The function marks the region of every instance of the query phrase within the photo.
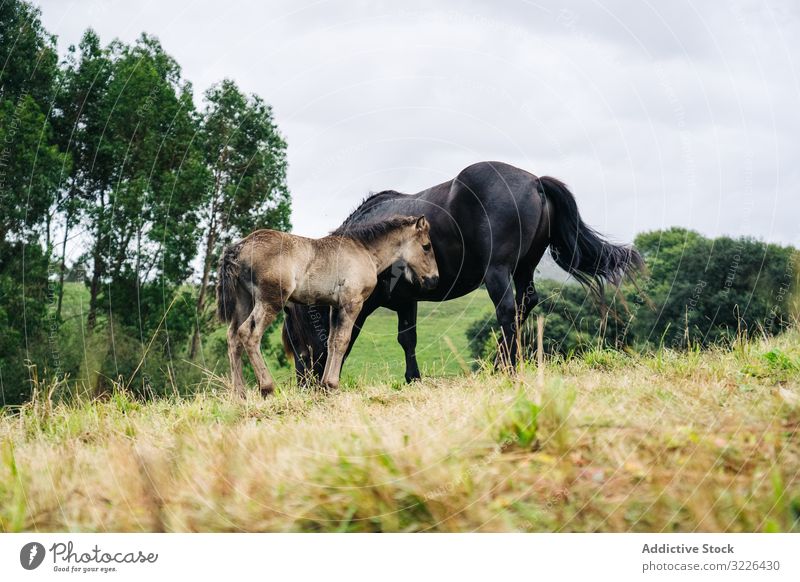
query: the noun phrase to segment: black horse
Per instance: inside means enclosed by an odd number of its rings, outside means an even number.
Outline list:
[[[385,219],[395,215],[424,215],[430,223],[430,235],[439,269],[439,285],[433,290],[426,290],[414,283],[406,265],[395,264],[380,275],[378,285],[363,307],[354,327],[348,353],[368,316],[380,306],[396,311],[398,316],[398,341],[405,352],[406,366],[405,378],[409,382],[420,377],[415,353],[417,301],[444,301],[468,294],[484,283],[496,310],[496,315],[502,330],[500,356],[503,361],[514,367],[517,357],[516,331],[538,302],[533,279],[535,269],[548,246],[557,264],[590,289],[602,301],[604,282],[618,284],[626,273],[630,275],[642,266],[642,258],[633,248],[610,243],[581,220],[574,197],[562,182],[551,177],[538,177],[524,170],[499,162],[480,162],[466,168],[454,179],[409,196],[390,190],[369,195],[333,234],[341,234],[349,228]],[[302,384],[321,376],[325,363],[330,307],[291,305],[287,306],[283,334],[284,347],[294,358],[298,379]]]

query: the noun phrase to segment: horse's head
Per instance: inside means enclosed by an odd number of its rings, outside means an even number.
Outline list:
[[[434,289],[438,283],[439,273],[430,238],[430,226],[425,217],[421,216],[407,227],[406,236],[403,240],[400,252],[400,258],[413,273],[422,287],[426,289]]]

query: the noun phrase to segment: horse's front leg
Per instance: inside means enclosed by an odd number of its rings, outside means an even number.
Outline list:
[[[274,390],[274,381],[265,362],[260,349],[262,337],[266,329],[274,320],[281,307],[279,302],[273,303],[260,299],[255,302],[253,310],[240,326],[237,331],[238,338],[248,355],[255,373],[262,396],[269,396]]]
[[[356,318],[352,329],[348,347],[344,355],[342,365],[349,355],[364,325],[366,320],[380,305],[379,300],[375,298],[375,294],[373,294],[363,303],[360,312]]]
[[[406,368],[405,375],[406,382],[411,382],[420,379],[421,376],[416,357],[417,333],[417,301],[410,301],[410,302],[402,304],[397,308],[398,324],[398,332],[397,339],[404,351]]]
[[[342,364],[350,342],[351,333],[356,319],[361,311],[362,303],[352,302],[331,310],[331,316],[330,335],[328,339],[328,355],[322,379],[322,385],[327,388],[332,389],[338,388]]]

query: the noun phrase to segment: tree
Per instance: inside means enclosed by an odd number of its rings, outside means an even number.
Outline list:
[[[29,95],[39,104],[49,104],[53,94],[53,83],[57,67],[57,54],[55,48],[55,38],[45,30],[41,22],[40,9],[33,7],[30,3],[18,0],[8,0],[0,3],[0,21],[2,33],[0,37],[0,85],[3,99],[15,100],[24,94]]]
[[[25,396],[24,377],[26,358],[42,364],[49,362],[44,339],[45,319],[50,319],[51,340],[59,341],[68,242],[76,231],[82,268],[71,273],[72,278],[88,273],[89,305],[86,321],[88,347],[81,357],[64,363],[62,371],[74,374],[85,366],[87,373],[131,379],[136,369],[143,391],[157,390],[155,374],[172,373],[174,346],[183,350],[194,331],[194,351],[199,342],[198,312],[204,319],[212,268],[221,245],[235,236],[263,227],[289,229],[289,197],[286,182],[286,146],[275,125],[270,107],[256,96],[245,97],[230,80],[207,91],[207,106],[202,116],[194,108],[191,85],[182,79],[180,67],[154,37],[143,35],[132,45],[116,41],[104,46],[90,29],[59,67],[54,38],[42,28],[38,10],[22,0],[0,1],[0,294],[0,383],[15,402]],[[187,286],[202,239],[202,287],[197,295]],[[59,257],[56,274],[49,263],[55,246]],[[57,288],[58,300],[50,296]]]
[[[43,345],[48,290],[47,285],[50,224],[48,211],[58,191],[61,172],[69,168],[68,158],[60,152],[54,141],[49,116],[55,91],[57,59],[53,37],[42,28],[39,10],[25,2],[11,0],[0,3],[0,295],[0,379],[5,403],[16,403],[27,394],[25,360],[38,355],[45,356]],[[40,235],[45,235],[44,247],[40,241]]]
[[[84,216],[84,211],[91,205],[93,194],[111,180],[111,163],[101,149],[107,112],[104,110],[111,71],[107,57],[100,44],[99,37],[90,29],[84,33],[78,48],[70,45],[67,58],[59,74],[61,90],[56,97],[56,109],[58,113],[53,120],[59,145],[62,150],[69,152],[74,163],[59,192],[54,211],[63,218],[63,231],[60,243],[59,278],[59,293],[57,311],[59,319],[62,309],[64,277],[66,272],[66,248],[72,228],[78,225]]]
[[[77,49],[71,49],[64,73],[63,117],[60,134],[75,159],[66,197],[67,225],[80,220],[85,224],[91,265],[87,327],[91,333],[98,324],[98,313],[104,311],[109,329],[120,324],[144,346],[158,328],[165,337],[162,348],[169,351],[171,342],[185,341],[192,326],[171,325],[166,315],[191,272],[191,261],[195,257],[199,232],[198,206],[208,179],[196,140],[199,122],[192,98],[191,85],[182,79],[180,68],[155,38],[143,35],[131,45],[116,41],[103,48],[96,34],[89,29]],[[134,370],[118,369],[120,375]]]
[[[36,228],[42,223],[58,185],[59,175],[66,160],[53,144],[51,128],[47,118],[55,92],[53,84],[58,70],[54,39],[42,27],[39,10],[24,2],[14,0],[0,4],[0,81],[0,187],[2,210],[0,214],[0,237],[4,242],[10,238],[30,238]]]
[[[624,320],[621,324],[612,317],[607,323],[603,333],[601,312],[595,299],[581,286],[573,282],[564,283],[548,280],[537,282],[537,290],[541,300],[535,311],[545,316],[544,352],[550,355],[569,355],[591,350],[599,346],[608,347],[622,347],[626,342]],[[495,359],[499,329],[495,315],[492,313],[472,323],[467,332],[472,358],[486,361]],[[536,341],[536,317],[529,317],[520,332],[520,342],[523,356],[530,359],[535,357]],[[617,307],[610,292],[606,298],[610,306]]]
[[[290,229],[290,199],[286,181],[286,145],[274,121],[271,108],[257,95],[245,96],[231,80],[225,80],[205,92],[206,106],[202,121],[201,140],[210,179],[201,208],[201,217],[204,230],[204,244],[201,280],[196,303],[197,322],[190,347],[190,359],[194,359],[199,349],[201,334],[210,319],[207,306],[212,268],[216,264],[221,246],[236,236],[244,235],[255,229],[264,228],[286,230]]]
[[[637,309],[637,316],[632,323],[633,336],[641,343],[664,344],[671,347],[685,347],[689,344],[709,345],[721,341],[729,341],[739,334],[778,333],[787,327],[791,320],[790,298],[797,288],[796,249],[765,243],[749,237],[709,239],[695,232],[681,228],[639,234],[634,243],[645,258],[650,278],[645,284],[647,294],[658,309]],[[631,302],[639,300],[630,292]]]
[[[73,53],[65,74],[65,127],[69,129],[69,147],[75,159],[71,188],[84,200],[80,207],[91,233],[92,265],[88,327],[95,327],[103,285],[127,278],[132,284],[164,278],[173,284],[179,284],[188,276],[197,233],[197,205],[204,180],[198,151],[194,139],[197,127],[190,85],[181,79],[179,66],[162,48],[156,39],[143,35],[132,46],[114,40],[107,48],[101,48],[97,36],[88,30],[81,41],[79,53]],[[105,288],[105,302],[109,303],[112,290]]]
[[[558,284],[547,281],[537,284],[542,301],[536,311],[546,316],[545,351],[551,354],[579,353],[598,346],[654,348],[662,345],[676,349],[720,343],[728,344],[741,334],[750,336],[758,333],[777,334],[797,319],[797,297],[800,290],[800,253],[794,248],[765,243],[748,237],[708,239],[696,232],[681,228],[643,233],[636,237],[635,244],[647,263],[647,278],[635,285],[625,285],[621,290],[625,305],[609,292],[606,299],[613,308],[604,328],[598,307],[588,298],[585,290],[573,283]],[[476,359],[491,359],[494,355],[497,326],[493,315],[473,323],[468,332],[471,352]],[[534,354],[536,339],[534,318],[530,318],[521,332],[521,344],[530,357]]]

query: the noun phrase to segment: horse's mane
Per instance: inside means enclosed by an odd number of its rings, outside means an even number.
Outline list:
[[[401,216],[396,216],[391,218],[375,222],[363,224],[347,224],[348,221],[331,233],[331,235],[345,237],[365,243],[370,243],[397,229],[415,224],[419,217]]]
[[[352,212],[348,216],[337,229],[330,234],[341,235],[340,231],[355,223],[364,222],[377,199],[381,197],[397,193],[391,190],[387,190],[376,192],[370,192]]]

